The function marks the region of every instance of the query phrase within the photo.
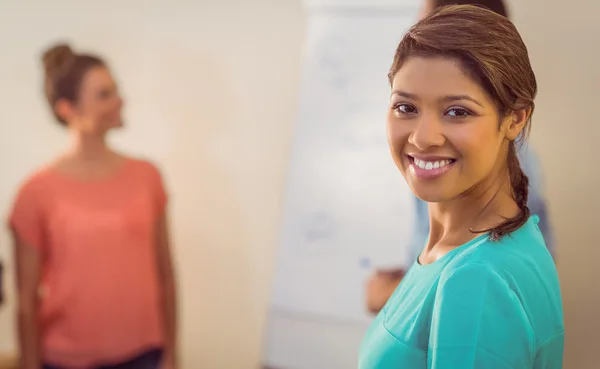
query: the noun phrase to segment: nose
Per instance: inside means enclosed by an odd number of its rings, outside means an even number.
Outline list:
[[[124,104],[124,102],[123,98],[119,95],[118,96],[117,94],[115,103],[116,101],[115,107],[118,109],[122,108]]]
[[[408,142],[420,150],[426,150],[432,147],[440,147],[444,145],[445,141],[445,137],[443,131],[443,122],[439,119],[435,117],[422,115],[420,119],[415,124],[409,138]]]

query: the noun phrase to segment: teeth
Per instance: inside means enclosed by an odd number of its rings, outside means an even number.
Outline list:
[[[425,161],[418,159],[414,158],[414,164],[418,167],[425,170],[439,169],[451,164],[451,160],[443,160],[431,162]]]

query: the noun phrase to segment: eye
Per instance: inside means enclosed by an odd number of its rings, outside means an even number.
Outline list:
[[[105,86],[96,92],[96,96],[101,100],[107,100],[113,98],[114,96],[118,96],[118,90],[116,86]]]
[[[471,112],[463,108],[455,107],[457,108],[452,108],[447,110],[446,115],[452,118],[465,118],[473,115]]]
[[[108,89],[103,89],[97,92],[98,99],[105,100],[111,97],[112,93],[112,91]]]
[[[402,115],[415,114],[417,113],[417,109],[412,105],[404,103],[398,103],[393,106],[393,110],[395,111],[397,115]]]

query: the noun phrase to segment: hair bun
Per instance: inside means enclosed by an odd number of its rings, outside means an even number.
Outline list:
[[[75,56],[73,51],[68,44],[58,44],[50,48],[45,51],[42,58],[43,63],[46,74],[54,74],[58,70],[62,69],[63,66],[71,61]]]

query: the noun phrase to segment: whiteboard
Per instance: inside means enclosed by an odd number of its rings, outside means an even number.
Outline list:
[[[313,9],[309,13],[305,51],[305,60],[297,124],[295,128],[277,253],[266,345],[266,362],[275,367],[305,369],[328,368],[347,369],[354,362],[360,339],[371,319],[364,309],[364,284],[374,268],[404,265],[406,252],[413,223],[413,197],[406,183],[392,161],[387,143],[385,123],[390,91],[387,75],[396,47],[404,32],[416,20],[417,6],[389,10],[336,8]],[[340,332],[339,339],[323,339],[325,329]]]

